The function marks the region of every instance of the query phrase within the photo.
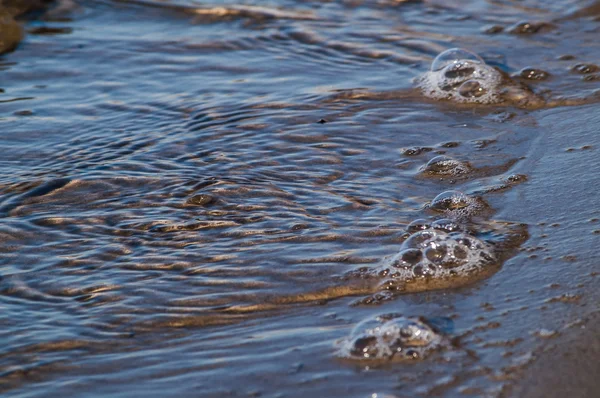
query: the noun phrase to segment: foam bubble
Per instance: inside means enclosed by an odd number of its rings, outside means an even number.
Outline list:
[[[469,173],[472,169],[469,163],[460,161],[444,155],[440,155],[433,158],[421,169],[421,173],[425,175],[437,177],[445,177],[449,176],[454,177],[460,176]]]
[[[510,103],[520,107],[533,108],[540,108],[546,103],[543,99],[532,92],[530,88],[523,84],[515,81],[495,68],[487,64],[477,55],[464,49],[454,48],[443,52],[436,57],[429,71],[415,81],[424,96],[438,100],[448,100],[460,103],[483,104],[491,104]]]
[[[357,325],[349,337],[338,342],[339,349],[338,355],[345,358],[364,360],[412,360],[426,357],[429,354],[447,344],[446,337],[424,318],[415,318],[405,317],[395,314],[386,314],[362,322]]]
[[[450,65],[456,64],[462,61],[469,61],[473,63],[481,64],[485,63],[481,57],[476,54],[464,49],[458,48],[452,48],[441,53],[436,57],[432,63],[431,67],[431,71],[435,72],[443,69]]]
[[[435,229],[447,232],[451,232],[460,231],[462,228],[459,224],[452,220],[448,219],[440,219],[435,221],[430,225]]]
[[[417,82],[424,95],[436,99],[445,99],[463,103],[474,103],[489,104],[503,102],[499,94],[499,88],[503,79],[502,74],[492,67],[488,65],[478,55],[464,49],[454,48],[445,51],[438,55],[433,62],[430,70]]]
[[[461,230],[462,228],[459,224],[454,221],[450,219],[441,219],[430,222],[423,219],[418,219],[413,221],[407,226],[406,230],[410,234],[424,230],[429,229],[434,229],[446,232],[453,232]]]
[[[414,233],[403,243],[398,254],[393,257],[389,263],[390,274],[396,279],[410,280],[417,278],[447,278],[459,274],[465,276],[495,263],[495,256],[489,245],[468,233],[460,232],[445,232],[441,230],[432,228]]]
[[[410,233],[418,232],[418,231],[431,228],[431,224],[427,221],[423,219],[419,219],[412,221],[407,227],[407,231]]]
[[[430,209],[440,212],[445,212],[464,209],[472,205],[473,200],[465,194],[459,191],[454,190],[450,190],[441,193],[434,198],[430,205]]]
[[[526,225],[501,222],[473,223],[464,224],[454,219],[445,218],[432,221],[421,219],[416,220],[407,226],[405,239],[395,255],[384,260],[375,268],[362,267],[348,275],[365,280],[374,280],[376,292],[365,297],[355,300],[351,305],[368,305],[377,304],[394,299],[399,294],[414,293],[418,292],[460,287],[488,277],[498,270],[504,260],[515,253],[515,249],[529,238]]]
[[[469,196],[459,191],[454,190],[450,190],[441,193],[435,197],[429,205],[429,209],[455,220],[466,220],[483,213],[487,210],[489,210],[489,207],[484,200],[478,197]]]

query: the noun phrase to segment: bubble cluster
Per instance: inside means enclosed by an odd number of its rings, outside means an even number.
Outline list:
[[[460,220],[468,219],[487,210],[488,208],[487,204],[481,198],[469,196],[459,191],[454,190],[450,190],[441,193],[435,197],[429,205],[429,209],[430,209],[438,213],[442,213],[453,219]]]
[[[413,233],[424,230],[428,229],[432,229],[440,230],[446,232],[453,232],[461,230],[462,228],[459,224],[452,220],[448,219],[441,219],[430,222],[426,220],[422,219],[417,219],[412,222],[408,225],[406,229],[408,233]]]
[[[435,177],[456,177],[464,175],[472,171],[472,168],[468,162],[463,162],[447,156],[441,155],[433,158],[420,170],[423,175]]]
[[[488,244],[465,232],[459,232],[459,226],[450,220],[444,220],[426,229],[413,233],[402,245],[399,253],[392,258],[387,268],[391,271],[387,274],[395,279],[410,280],[416,278],[448,278],[458,274],[465,276],[496,263],[495,255]]]
[[[339,348],[338,355],[345,358],[364,360],[411,360],[423,358],[432,352],[441,348],[447,343],[445,336],[435,327],[424,318],[415,318],[405,317],[395,314],[385,314],[362,322],[357,325],[349,337],[338,342]]]
[[[438,219],[431,223],[431,228],[438,230],[444,231],[449,233],[451,232],[455,232],[461,230],[462,228],[459,224],[452,220],[448,219]]]
[[[464,49],[454,48],[445,51],[438,55],[432,63],[430,71],[418,80],[418,84],[424,95],[436,99],[445,99],[465,103],[478,103],[487,104],[503,102],[498,94],[503,78],[500,72],[488,65],[477,55]]]
[[[532,92],[530,88],[523,84],[515,81],[495,68],[486,64],[482,58],[466,49],[455,48],[444,51],[435,58],[429,71],[415,81],[424,96],[438,100],[447,100],[460,103],[483,104],[491,104],[510,103],[520,107],[537,108],[544,105],[544,100]],[[542,74],[535,74],[536,77]]]

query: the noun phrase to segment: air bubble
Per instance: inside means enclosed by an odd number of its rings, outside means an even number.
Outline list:
[[[489,208],[487,205],[481,198],[469,196],[459,191],[451,190],[442,193],[435,197],[429,205],[429,209],[439,213],[443,213],[448,217],[455,220],[464,220],[480,214]]]
[[[448,233],[458,231],[462,229],[460,225],[457,223],[449,219],[441,219],[434,221],[431,225],[432,229],[440,230]]]
[[[460,260],[464,260],[468,258],[468,247],[460,244],[456,246],[455,245],[453,255],[454,253],[454,257]]]
[[[428,229],[431,227],[429,223],[426,220],[422,219],[418,219],[413,221],[407,226],[407,232],[411,233],[426,229]]]
[[[396,268],[401,268],[408,269],[414,266],[419,263],[422,259],[423,255],[421,250],[415,249],[408,249],[403,251],[397,256],[396,260],[391,265]]]
[[[493,94],[498,91],[495,87],[502,83],[502,74],[487,64],[477,55],[464,49],[456,48],[442,52],[432,63],[431,70],[422,77],[418,82],[424,95],[437,99],[448,99],[460,102],[495,103],[502,101]]]
[[[429,152],[433,149],[432,148],[426,147],[414,147],[410,148],[403,148],[401,151],[403,155],[408,156],[416,156],[421,154],[425,152]]]
[[[444,155],[433,157],[422,169],[422,173],[432,176],[451,176],[455,177],[469,173],[472,169],[469,163],[460,161]]]
[[[523,182],[527,181],[527,176],[522,174],[512,174],[505,178],[505,181],[509,183],[514,184]]]
[[[396,254],[383,260],[376,268],[364,270],[356,276],[366,279],[376,278],[376,293],[355,301],[353,305],[362,305],[377,304],[392,299],[399,294],[411,293],[448,288],[454,288],[466,285],[489,276],[499,269],[502,262],[521,244],[529,238],[525,224],[501,223],[461,223],[451,219],[441,219],[431,222],[430,228],[413,232],[404,240]],[[485,236],[485,240],[480,239],[479,234]]]
[[[437,265],[441,264],[443,260],[446,256],[447,254],[447,250],[445,245],[435,245],[431,247],[430,247],[425,250],[425,256],[428,260]]]
[[[427,242],[434,238],[438,235],[437,231],[430,229],[418,232],[412,235],[405,241],[404,240],[403,246],[407,248],[422,249],[427,247]]]
[[[455,65],[461,62],[464,64],[464,61],[468,61],[474,63],[481,64],[485,63],[481,57],[476,54],[464,49],[458,48],[453,48],[445,51],[441,53],[436,57],[432,63],[431,67],[431,71],[435,72],[440,70],[450,65]]]
[[[494,253],[487,243],[467,233],[461,232],[445,232],[438,230],[430,229],[414,233],[403,243],[398,254],[392,258],[389,264],[396,271],[393,278],[398,279],[410,280],[416,278],[427,278],[431,279],[450,278],[457,276],[466,276],[474,272],[480,271],[496,263]]]
[[[446,191],[438,195],[434,199],[431,203],[430,208],[436,211],[443,212],[457,210],[465,208],[469,206],[471,201],[469,197],[460,191],[453,191]]]
[[[350,355],[357,357],[369,358],[373,358],[378,355],[378,351],[377,346],[378,342],[376,336],[366,336],[362,337],[358,337],[352,342],[352,346],[350,351]]]
[[[470,61],[460,61],[462,62],[457,62],[449,66],[444,69],[444,76],[448,79],[467,78],[476,75],[476,70],[475,66],[472,66]]]
[[[469,80],[461,85],[458,90],[460,95],[466,98],[479,98],[487,93],[487,89],[482,86],[478,81],[474,80]]]
[[[369,319],[358,324],[348,338],[342,339],[337,342],[339,357],[361,360],[412,360],[425,357],[448,344],[447,338],[433,325],[429,323],[427,319],[403,317],[395,314],[391,314]]]
[[[443,52],[434,60],[429,71],[415,81],[424,96],[439,100],[448,100],[460,103],[495,104],[509,102],[524,107],[538,107],[543,104],[543,100],[537,96],[525,86],[514,81],[493,67],[486,64],[482,58],[466,49],[454,48]]]

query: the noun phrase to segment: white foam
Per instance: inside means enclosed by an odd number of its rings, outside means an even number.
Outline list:
[[[421,168],[421,172],[426,175],[435,176],[460,176],[468,173],[472,170],[470,164],[443,155],[439,155],[431,159],[425,166]]]
[[[402,245],[399,253],[392,258],[388,265],[389,273],[394,279],[409,280],[417,278],[448,278],[459,274],[466,275],[479,271],[495,263],[495,256],[488,244],[469,234],[461,232],[455,232],[447,233],[437,229],[425,229],[410,236]]]
[[[364,321],[357,325],[350,337],[339,342],[339,355],[346,358],[359,359],[411,359],[422,358],[432,351],[439,348],[444,341],[444,337],[419,318],[408,318],[395,315],[384,315]]]
[[[503,102],[501,94],[503,78],[500,72],[485,63],[479,56],[464,49],[455,48],[441,52],[433,62],[430,70],[416,81],[424,96],[439,100],[449,100],[461,103],[470,103],[491,104]]]
[[[443,214],[447,217],[457,220],[467,220],[477,215],[482,213],[487,209],[487,205],[481,198],[469,196],[459,191],[454,190],[450,190],[441,193],[434,198],[429,206],[430,209]]]

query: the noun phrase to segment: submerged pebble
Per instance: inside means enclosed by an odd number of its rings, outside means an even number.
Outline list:
[[[516,184],[527,181],[527,176],[523,174],[512,174],[502,179],[504,181],[510,184]]]
[[[22,38],[22,31],[21,27],[6,11],[2,9],[0,4],[0,54],[13,50],[18,45]]]
[[[594,73],[600,71],[600,67],[594,64],[578,64],[572,67],[572,71],[579,74],[589,74]]]
[[[565,54],[558,57],[558,60],[563,61],[573,60],[577,58],[573,55],[569,54]]]
[[[23,38],[23,30],[18,20],[25,16],[33,16],[47,9],[52,0],[0,0],[0,54],[14,50]]]
[[[596,73],[598,74],[590,74],[586,75],[581,79],[584,81],[600,81],[600,73]]]
[[[490,26],[487,26],[483,28],[483,32],[487,34],[496,34],[501,33],[504,31],[504,27],[499,25],[494,25]]]
[[[528,34],[532,34],[537,33],[544,30],[549,30],[554,25],[544,22],[533,22],[523,21],[515,24],[508,28],[508,32],[512,34],[522,34],[520,35]]]
[[[426,152],[429,152],[433,150],[433,148],[427,147],[413,147],[409,148],[403,148],[401,151],[404,156],[416,156]]]
[[[202,194],[198,195],[196,195],[189,198],[186,202],[186,204],[190,205],[201,206],[206,206],[212,204],[216,202],[216,198],[210,195]]]
[[[411,360],[423,358],[447,344],[447,338],[434,326],[424,318],[413,318],[405,317],[395,314],[385,314],[359,323],[348,338],[340,340],[338,344],[339,348],[338,355],[344,358],[363,360]]]
[[[530,80],[546,80],[549,78],[550,74],[547,72],[543,70],[535,68],[527,67],[528,68],[524,68],[518,72],[518,76],[525,79]]]

